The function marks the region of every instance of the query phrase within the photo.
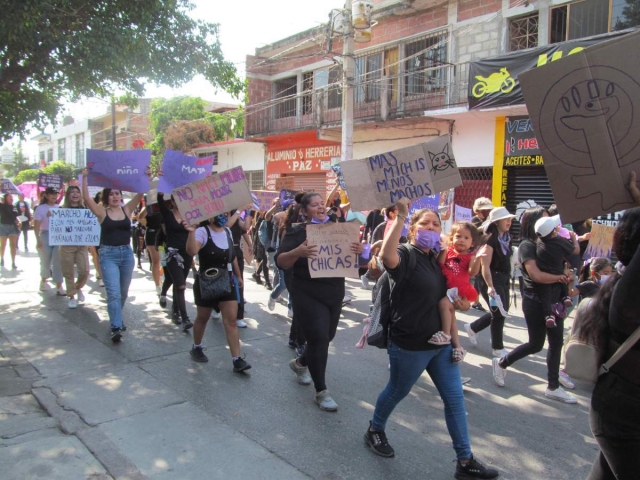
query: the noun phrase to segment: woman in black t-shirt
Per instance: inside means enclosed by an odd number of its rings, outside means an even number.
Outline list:
[[[16,208],[13,204],[13,196],[8,193],[3,195],[3,199],[0,205],[0,266],[4,267],[4,253],[6,248],[7,238],[9,239],[10,249],[10,253],[12,261],[13,270],[17,269],[15,262],[15,258],[17,246],[17,242],[19,233],[19,227],[18,212]]]
[[[509,232],[512,220],[516,216],[511,214],[503,207],[497,207],[492,210],[482,227],[484,232],[489,235],[486,245],[482,247],[485,255],[481,254],[482,266],[481,274],[484,281],[479,284],[480,293],[489,306],[491,311],[475,321],[464,326],[472,345],[477,346],[477,333],[491,326],[491,333],[492,353],[494,357],[500,358],[507,354],[503,342],[503,332],[505,318],[496,304],[497,296],[499,296],[505,311],[508,311],[510,298],[509,289],[512,250],[511,245],[511,238]]]
[[[577,403],[576,399],[563,390],[560,386],[561,379],[559,374],[562,348],[563,343],[564,319],[557,319],[557,328],[547,329],[541,301],[539,297],[536,285],[541,283],[550,284],[559,282],[568,283],[569,279],[564,275],[558,275],[542,272],[536,265],[536,236],[534,227],[537,220],[549,214],[541,207],[534,207],[525,211],[521,219],[521,231],[522,239],[518,249],[519,261],[522,266],[523,282],[524,283],[522,305],[529,337],[528,342],[517,347],[502,358],[494,358],[492,367],[494,380],[498,386],[505,386],[506,368],[526,356],[534,354],[542,350],[546,336],[549,344],[547,358],[548,387],[545,393],[545,397],[567,403]]]
[[[398,213],[383,243],[380,256],[393,283],[393,295],[390,300],[391,310],[391,324],[388,350],[390,361],[390,377],[387,385],[378,397],[370,426],[365,435],[365,443],[375,454],[385,457],[393,457],[395,452],[386,439],[385,428],[388,419],[399,402],[407,396],[425,369],[434,383],[444,403],[445,419],[457,458],[456,477],[468,479],[479,478],[491,480],[499,477],[499,472],[482,464],[474,458],[470,445],[464,399],[458,362],[453,362],[453,345],[436,345],[429,343],[431,336],[442,328],[438,305],[439,301],[446,296],[446,281],[437,260],[441,242],[441,221],[438,213],[429,209],[422,209],[413,214],[410,221],[408,250],[403,246],[399,248],[399,242],[408,213],[408,202],[406,198],[397,203]],[[470,308],[468,300],[455,300],[456,309],[466,310]],[[410,256],[415,256],[415,267],[409,271]]]
[[[290,360],[290,368],[296,373],[298,383],[308,385],[313,381],[316,391],[315,400],[321,410],[336,411],[338,406],[330,395],[325,383],[325,374],[328,357],[329,344],[335,336],[341,312],[345,289],[345,277],[312,278],[309,271],[308,258],[317,256],[318,246],[308,246],[306,228],[308,223],[324,223],[328,221],[327,209],[321,196],[316,193],[306,193],[301,200],[300,211],[307,223],[295,225],[284,237],[275,257],[276,265],[283,270],[292,269],[292,279],[289,292],[292,302],[293,313],[306,338],[307,346],[303,354],[297,359]],[[363,246],[355,241],[351,247],[351,251],[360,254]]]

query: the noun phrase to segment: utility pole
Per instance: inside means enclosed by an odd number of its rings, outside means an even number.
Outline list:
[[[111,128],[112,132],[112,150],[116,151],[116,110],[115,97],[112,97],[111,102],[111,114],[112,124]]]
[[[345,18],[343,52],[342,116],[342,132],[341,155],[342,161],[353,159],[353,120],[355,71],[354,48],[354,28],[352,22],[352,0],[345,0]]]

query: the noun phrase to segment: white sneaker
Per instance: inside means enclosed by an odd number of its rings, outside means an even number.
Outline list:
[[[272,311],[276,308],[275,307],[276,300],[271,297],[271,295],[269,295],[267,306],[270,311]]]
[[[344,299],[343,297],[342,305],[344,305],[348,304],[355,298],[348,294],[345,294]]]
[[[105,286],[104,282],[102,278],[100,278],[99,281],[99,285],[100,287],[104,287]]]
[[[248,325],[244,320],[240,319],[238,320],[236,320],[236,326],[239,328],[247,328]]]
[[[496,384],[501,387],[504,387],[505,385],[506,369],[501,368],[499,364],[500,358],[492,358],[492,366],[493,378]]]
[[[57,289],[56,295],[59,296],[66,296],[66,291],[61,287]]]
[[[73,309],[77,308],[77,300],[72,298],[70,298],[68,304],[68,308]]]
[[[160,285],[157,285],[156,288],[156,292],[158,296],[160,296],[162,291],[162,289]]]
[[[77,290],[77,299],[79,302],[83,302],[85,301],[85,297],[82,291],[81,290]]]
[[[209,318],[216,320],[220,320],[221,318],[221,313],[214,310],[212,310],[211,317]]]
[[[559,383],[564,387],[568,389],[572,390],[576,388],[576,386],[568,374],[561,370],[559,373]]]
[[[46,291],[46,290],[48,286],[47,282],[45,280],[41,280],[39,288],[40,291]]]
[[[546,389],[545,393],[545,397],[565,403],[569,404],[573,404],[577,403],[577,398],[567,393],[563,388],[559,387],[554,390]]]
[[[288,317],[292,318],[293,316],[293,312],[291,308],[289,308],[288,311]]]
[[[465,330],[468,336],[470,342],[472,346],[477,346],[477,333],[476,333],[471,329],[471,325],[469,324],[465,324],[464,326],[464,330]]]
[[[369,279],[365,274],[360,277],[362,285],[363,288],[367,290],[371,290],[371,287],[369,283]]]
[[[302,385],[309,385],[312,383],[312,379],[308,371],[308,368],[297,365],[297,359],[293,358],[289,363],[290,369],[296,374],[297,378],[297,382]]]
[[[338,411],[338,406],[332,398],[327,390],[320,391],[322,392],[317,392],[315,400],[318,405],[320,409],[327,411]]]
[[[499,359],[507,355],[508,354],[507,350],[503,348],[504,349],[496,350],[492,350],[492,353],[493,357],[497,357]]]
[[[470,383],[471,379],[471,377],[461,377],[461,383],[462,385],[466,385],[466,384]]]

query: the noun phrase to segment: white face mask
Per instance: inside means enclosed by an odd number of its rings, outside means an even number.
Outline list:
[[[600,275],[600,279],[595,282],[600,285],[601,285],[607,282],[607,280],[612,276],[610,275]]]

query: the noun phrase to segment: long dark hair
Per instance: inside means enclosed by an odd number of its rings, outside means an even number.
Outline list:
[[[520,240],[529,240],[535,243],[538,237],[535,232],[535,224],[547,210],[540,206],[528,208],[523,214],[520,220],[521,227],[520,232]]]
[[[611,300],[616,285],[622,276],[616,271],[608,281],[601,287],[593,298],[580,321],[579,336],[582,340],[596,346],[600,352],[602,362],[610,334],[608,323]],[[620,220],[614,235],[613,249],[617,257],[623,265],[627,266],[640,246],[640,207],[636,207],[626,211]]]
[[[591,271],[598,273],[602,270],[608,266],[612,266],[611,262],[608,258],[602,257],[595,257],[592,258],[582,266],[579,276],[579,282],[584,282],[590,280],[591,276]]]

